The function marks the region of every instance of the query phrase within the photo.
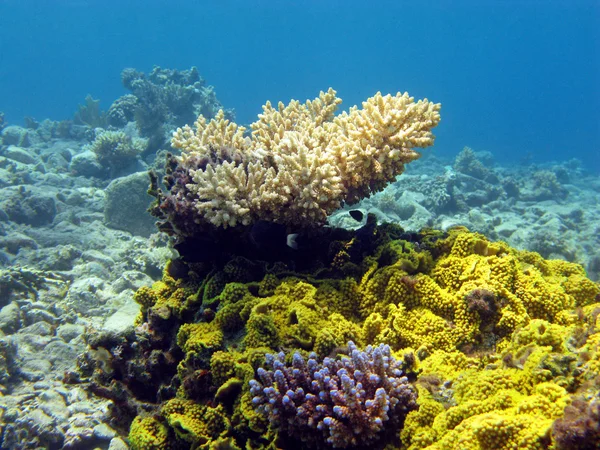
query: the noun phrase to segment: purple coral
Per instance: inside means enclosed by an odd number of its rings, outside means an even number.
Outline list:
[[[402,425],[406,413],[416,408],[416,392],[402,372],[402,363],[391,356],[390,346],[382,344],[376,347],[369,346],[361,352],[352,341],[348,345],[350,357],[338,359],[326,358],[320,363],[315,353],[311,353],[307,362],[298,352],[293,355],[291,367],[285,364],[285,354],[266,355],[267,369],[259,368],[257,374],[260,381],[250,380],[250,391],[254,395],[253,404],[257,410],[268,416],[269,420],[282,431],[290,436],[301,439],[306,444],[316,447],[331,446],[337,448],[367,445],[379,439],[383,429],[392,430]]]

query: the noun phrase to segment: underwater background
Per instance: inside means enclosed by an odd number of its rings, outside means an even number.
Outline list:
[[[180,69],[196,66],[215,88],[224,105],[236,109],[239,123],[251,123],[265,99],[309,98],[322,89],[334,87],[344,99],[346,108],[377,92],[408,91],[414,96],[434,98],[443,103],[447,116],[438,129],[437,153],[454,154],[465,145],[492,152],[500,160],[514,161],[529,152],[536,162],[568,155],[579,158],[587,165],[599,170],[600,62],[600,5],[595,1],[471,1],[379,2],[343,1],[230,2],[148,1],[29,1],[5,0],[0,3],[0,95],[7,118],[16,123],[24,116],[61,120],[72,116],[74,106],[90,93],[106,108],[123,92],[117,75],[125,66],[148,72],[154,65]]]
[[[0,450],[377,449],[431,450],[600,449],[600,1],[551,1],[175,1],[0,0]]]

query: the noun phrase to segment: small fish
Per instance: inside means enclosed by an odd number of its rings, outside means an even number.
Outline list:
[[[287,234],[286,245],[289,247],[295,250],[297,250],[299,245],[297,241],[298,237],[298,233]]]
[[[358,222],[362,222],[364,215],[362,211],[358,210],[351,210],[350,209],[349,214],[352,218]]]
[[[167,267],[167,271],[170,276],[176,279],[184,278],[188,275],[189,269],[188,265],[184,262],[182,258],[178,258],[171,260]]]
[[[275,223],[267,221],[261,220],[253,224],[250,234],[250,240],[258,249],[265,250],[280,250],[286,246],[297,251],[298,247],[298,233],[289,234],[285,225]]]

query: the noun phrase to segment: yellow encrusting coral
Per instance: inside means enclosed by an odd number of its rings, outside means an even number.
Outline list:
[[[230,425],[222,406],[212,407],[199,404],[189,400],[174,398],[165,404],[162,409],[161,413],[166,419],[179,438],[185,441],[196,444],[204,444],[211,440],[218,438],[223,433],[227,430]]]
[[[356,261],[355,250],[365,244],[356,238],[332,244],[330,265],[323,278],[277,266],[264,266],[252,275],[247,261],[239,258],[207,273],[204,279],[173,279],[168,273],[150,288],[140,288],[135,297],[146,316],[162,316],[164,308],[182,322],[177,331],[177,343],[183,355],[177,373],[185,388],[177,389],[177,397],[166,403],[161,412],[164,421],[136,418],[130,435],[144,450],[170,430],[181,440],[204,449],[233,436],[237,446],[277,445],[277,429],[254,409],[247,385],[264,362],[265,354],[291,348],[305,356],[312,351],[323,357],[344,353],[349,339],[360,346],[387,343],[417,379],[420,409],[409,414],[399,437],[404,449],[473,449],[546,448],[552,443],[551,428],[575,393],[595,396],[600,368],[600,309],[598,284],[588,280],[580,266],[564,261],[548,261],[531,252],[516,250],[501,242],[490,242],[483,236],[458,227],[446,234],[430,231],[420,234],[418,244],[395,238],[394,228],[382,228],[370,236],[379,244]],[[210,402],[189,397],[190,388],[185,379],[199,368],[210,373]],[[339,266],[340,249],[349,256],[345,263]],[[187,311],[202,311],[188,317]]]
[[[137,416],[134,420],[130,427],[130,431],[128,436],[132,450],[167,450],[170,448],[169,441],[169,428],[163,423],[152,417],[145,417]]]

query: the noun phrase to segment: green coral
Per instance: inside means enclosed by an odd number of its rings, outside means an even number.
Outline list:
[[[598,376],[597,365],[590,362],[598,358],[597,350],[598,334],[594,324],[582,331],[581,326],[553,324],[536,318],[515,332],[500,352],[486,357],[471,357],[459,352],[436,351],[419,362],[419,404],[427,410],[410,413],[401,436],[404,447],[410,449],[500,449],[518,448],[537,449],[548,448],[551,443],[551,429],[555,420],[559,419],[570,402],[572,393],[589,388],[589,380]],[[591,324],[597,306],[582,311],[583,324]],[[585,340],[585,346],[577,345],[577,340]]]
[[[213,322],[209,323],[204,322],[185,324],[181,326],[177,335],[177,345],[186,353],[194,352],[195,353],[202,352],[206,350],[212,352],[222,348],[224,336],[222,331],[219,327],[217,323]]]

